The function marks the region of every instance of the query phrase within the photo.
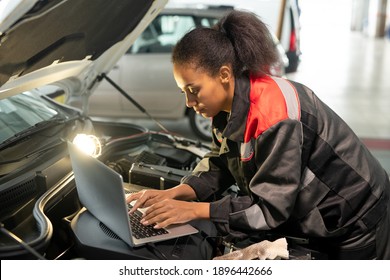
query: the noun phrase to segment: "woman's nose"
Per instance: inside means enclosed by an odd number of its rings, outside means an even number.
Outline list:
[[[185,94],[186,98],[186,106],[190,108],[194,107],[197,103],[196,98],[193,94],[189,94],[187,93]]]

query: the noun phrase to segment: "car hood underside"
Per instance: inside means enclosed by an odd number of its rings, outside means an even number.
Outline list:
[[[17,93],[6,93],[13,87],[21,87],[21,83],[27,85],[21,88],[25,91],[29,80],[20,78],[46,68],[51,68],[50,74],[59,73],[56,77],[49,80],[42,81],[42,83],[53,82],[76,76],[76,78],[89,77],[91,72],[98,73],[109,71],[119,58],[160,10],[165,1],[141,0],[96,0],[92,1],[84,0],[54,0],[50,1],[36,1],[35,5],[25,13],[17,16],[9,27],[0,24],[0,99]],[[105,53],[109,53],[112,46],[124,43],[123,48],[115,48],[110,57],[112,61],[106,59],[105,63],[94,63],[94,67],[88,66],[88,75],[79,69],[78,76],[57,66],[65,63],[74,62],[95,62]],[[11,12],[7,20],[14,15]],[[47,71],[38,76],[47,75]],[[38,79],[34,74],[35,83]],[[33,83],[31,87],[38,86]],[[112,59],[114,55],[117,59]]]

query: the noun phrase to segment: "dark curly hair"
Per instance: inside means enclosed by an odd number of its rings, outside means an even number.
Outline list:
[[[221,66],[228,64],[232,65],[234,75],[239,75],[246,71],[254,75],[259,75],[269,74],[269,69],[271,65],[277,61],[278,56],[273,38],[266,25],[254,14],[249,12],[233,10],[220,19],[216,25],[211,28],[199,27],[187,33],[176,45],[173,50],[172,57],[172,63],[180,65],[189,64],[197,68],[201,68],[214,77],[218,72]]]

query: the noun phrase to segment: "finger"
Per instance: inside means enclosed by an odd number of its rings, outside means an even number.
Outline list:
[[[158,214],[155,210],[155,205],[152,205],[144,211],[143,210],[142,220],[141,218],[140,222],[145,225],[152,223],[152,221],[159,213]]]
[[[146,192],[147,191],[143,191],[139,193],[136,199],[136,201],[132,208],[129,212],[130,213],[131,213],[135,212],[138,208],[143,207],[144,207],[145,202],[148,200],[148,196]]]
[[[160,222],[155,223],[155,225],[153,227],[156,229],[164,228],[172,224],[173,224],[177,223],[175,219],[171,217],[171,218],[166,219]]]
[[[149,207],[158,203],[162,200],[161,199],[158,195],[153,195],[155,196],[150,196],[148,200],[146,201],[145,202],[144,207]]]
[[[150,219],[167,211],[168,209],[168,205],[160,200],[157,200],[157,202],[151,204],[145,211],[143,215],[143,218],[148,219]],[[152,199],[148,200],[148,205],[150,200],[151,201],[156,200],[151,198]]]
[[[172,219],[173,216],[174,218],[174,212],[170,211],[170,209],[166,209],[165,207],[156,207],[156,205],[151,206],[153,207],[148,208],[141,220],[141,222],[145,225],[150,225],[152,224],[165,222],[167,220]]]
[[[140,193],[138,192],[136,193],[132,193],[126,197],[126,202],[129,203],[135,200],[137,200],[140,195]]]
[[[147,220],[143,220],[141,223],[146,226],[149,225],[153,225],[153,227],[158,228],[164,227],[165,226],[171,224],[174,220],[173,218],[165,215],[158,215],[154,217]]]
[[[158,229],[160,228],[164,228],[172,224],[180,224],[185,223],[191,220],[187,219],[187,218],[182,219],[184,218],[177,216],[169,216],[169,217],[158,222],[153,223],[151,224],[155,224],[154,227],[154,228]]]
[[[140,199],[137,199],[135,203],[129,212],[130,213],[131,213],[135,212],[138,208],[142,208],[144,206],[144,202],[142,197],[138,198]]]

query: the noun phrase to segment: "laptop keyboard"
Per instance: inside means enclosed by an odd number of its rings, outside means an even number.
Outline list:
[[[155,225],[146,225],[148,226],[143,225],[140,221],[142,218],[142,213],[138,210],[133,213],[129,214],[130,222],[133,236],[137,239],[139,239],[156,236],[166,234],[168,233],[168,231],[164,229],[156,229],[152,227]],[[129,209],[131,209],[133,205],[129,204],[128,205]]]

